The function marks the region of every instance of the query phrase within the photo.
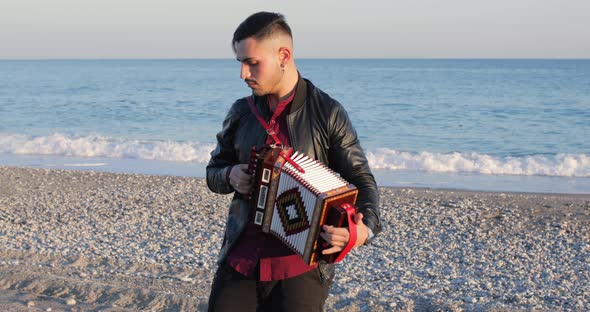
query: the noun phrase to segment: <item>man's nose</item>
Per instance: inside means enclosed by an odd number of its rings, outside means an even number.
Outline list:
[[[250,76],[250,72],[249,68],[246,64],[242,64],[241,67],[240,79],[241,78],[243,80],[249,77]]]

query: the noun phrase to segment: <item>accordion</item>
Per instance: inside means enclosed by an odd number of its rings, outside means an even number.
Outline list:
[[[254,147],[251,153],[249,171],[253,176],[253,188],[250,198],[251,205],[250,214],[251,222],[261,227],[262,232],[269,233],[275,236],[303,258],[309,266],[323,260],[330,263],[340,261],[352,248],[356,240],[356,226],[353,219],[356,210],[354,206],[358,192],[355,186],[347,182],[334,172],[321,163],[303,154],[295,152],[290,148],[267,145],[257,151]],[[331,225],[337,227],[349,227],[350,241],[339,254],[324,255],[320,252],[329,246],[320,236],[322,225]]]

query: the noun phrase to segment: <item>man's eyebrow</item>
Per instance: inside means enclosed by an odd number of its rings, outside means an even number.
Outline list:
[[[236,60],[242,63],[251,61],[253,59],[250,57],[248,57],[241,60],[240,59],[236,57]]]

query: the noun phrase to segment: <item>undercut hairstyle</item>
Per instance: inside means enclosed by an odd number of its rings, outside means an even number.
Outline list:
[[[232,46],[235,53],[236,51],[236,44],[242,40],[252,37],[258,40],[266,39],[278,33],[282,33],[287,35],[292,39],[292,32],[283,15],[278,13],[264,12],[259,12],[254,14],[253,14],[247,18],[238,26],[233,35]]]

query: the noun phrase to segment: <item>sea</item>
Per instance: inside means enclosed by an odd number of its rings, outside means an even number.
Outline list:
[[[536,192],[570,194],[590,194],[590,59],[297,59],[297,66],[302,75],[343,104],[353,123],[379,185],[384,186],[510,192]],[[0,60],[0,166],[13,166],[202,177],[228,109],[235,100],[250,94],[250,90],[240,78],[240,63],[231,59],[126,59],[122,60]]]

